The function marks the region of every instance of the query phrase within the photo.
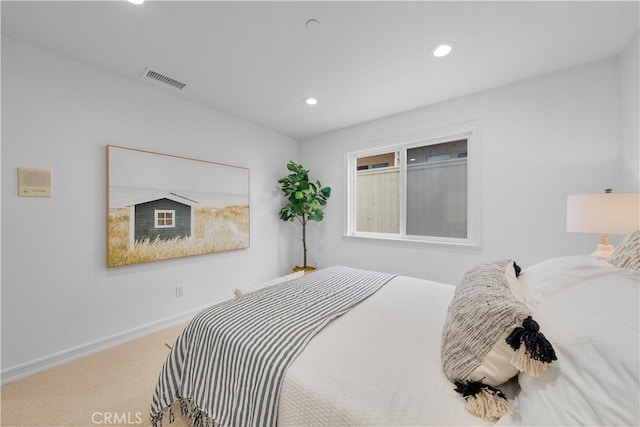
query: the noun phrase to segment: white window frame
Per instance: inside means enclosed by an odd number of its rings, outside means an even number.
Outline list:
[[[157,228],[175,228],[176,226],[176,219],[175,210],[165,210],[155,209],[154,212],[154,227]],[[167,213],[171,213],[172,217],[172,224],[170,225],[160,225],[159,222],[159,214],[162,214],[161,213],[165,214]]]
[[[481,155],[481,126],[479,121],[473,121],[421,132],[416,134],[391,138],[379,141],[369,142],[366,146],[374,148],[365,148],[345,153],[347,176],[347,184],[345,206],[345,222],[343,234],[345,238],[371,239],[413,242],[429,245],[442,249],[479,250],[482,244],[481,234],[482,224],[481,194],[482,190]],[[460,238],[406,235],[406,181],[407,149],[428,145],[450,142],[467,138],[467,238]],[[355,206],[356,200],[356,183],[357,173],[356,166],[357,158],[398,151],[400,159],[399,199],[400,233],[381,233],[357,231]]]

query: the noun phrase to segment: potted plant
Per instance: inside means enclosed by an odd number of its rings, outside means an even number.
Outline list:
[[[323,187],[320,181],[312,182],[309,178],[309,170],[304,169],[304,167],[290,160],[287,165],[287,169],[292,173],[278,180],[282,191],[288,202],[280,209],[279,216],[281,220],[293,222],[294,220],[298,220],[302,227],[303,259],[303,267],[298,266],[294,267],[293,271],[303,270],[306,272],[315,270],[315,268],[307,266],[307,253],[306,228],[308,221],[322,221],[324,217],[323,209],[331,193],[331,187]]]

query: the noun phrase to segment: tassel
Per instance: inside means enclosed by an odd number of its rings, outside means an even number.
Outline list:
[[[500,419],[502,415],[514,413],[505,395],[498,389],[486,384],[481,381],[455,381],[456,386],[455,391],[463,395],[466,401],[466,408],[468,412],[485,420],[494,422]]]
[[[519,277],[519,276],[521,272],[521,267],[517,265],[515,261],[514,260],[513,265],[514,269],[516,278]]]
[[[515,352],[512,357],[511,364],[522,372],[526,372],[535,377],[539,376],[547,370],[548,364],[557,359],[555,352],[551,344],[539,330],[539,325],[529,315],[523,322],[522,327],[516,327],[506,339],[506,341]]]
[[[188,417],[196,411],[197,411],[197,408],[193,400],[182,398],[180,400],[180,404],[181,414]]]
[[[512,414],[513,412],[508,401],[493,394],[486,390],[481,390],[478,394],[471,396],[467,399],[466,409],[472,414],[488,421],[494,422],[499,420],[504,414]]]
[[[192,419],[193,425],[196,427],[202,427],[203,425],[203,415],[201,411],[197,411],[193,416]]]
[[[513,355],[511,360],[511,364],[521,372],[527,373],[533,377],[538,377],[545,373],[549,367],[549,363],[539,361],[531,358],[528,354],[525,346],[521,346]]]
[[[161,412],[155,416],[151,417],[151,426],[154,427],[162,427],[163,423],[162,421],[163,419],[163,412]]]

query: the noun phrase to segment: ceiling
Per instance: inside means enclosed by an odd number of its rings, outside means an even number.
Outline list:
[[[147,1],[139,7],[125,1],[1,1],[2,34],[127,78],[168,92],[300,140],[345,127],[619,54],[639,29],[639,2],[547,1],[530,2],[390,1],[281,1]],[[184,83],[182,91],[142,76],[146,67]],[[456,43],[453,53],[443,58],[432,57],[431,50],[444,40]],[[304,98],[315,96],[320,103],[312,108],[303,103]],[[309,19],[319,20],[319,25],[305,26]]]

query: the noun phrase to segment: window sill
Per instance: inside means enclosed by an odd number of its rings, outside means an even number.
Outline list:
[[[395,237],[389,237],[381,235],[353,235],[343,234],[342,240],[347,241],[404,247],[413,246],[447,252],[468,253],[480,253],[482,250],[482,245],[477,243],[463,242],[454,242],[415,239]]]

